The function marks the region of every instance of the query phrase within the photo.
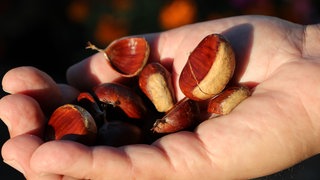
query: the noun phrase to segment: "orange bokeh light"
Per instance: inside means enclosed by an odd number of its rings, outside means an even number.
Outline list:
[[[164,6],[163,7],[160,11],[159,19],[160,23],[160,26],[164,29],[169,29],[173,28],[187,24],[193,23],[195,21],[197,13],[197,8],[195,4],[192,0],[174,0]]]
[[[128,11],[131,7],[132,9],[133,3],[133,1],[131,0],[113,0],[112,3],[113,7],[117,9],[118,10],[124,11]]]
[[[89,15],[90,7],[89,1],[85,0],[80,0],[76,1],[72,1],[67,8],[67,14],[70,20],[74,22],[80,23],[85,21]]]
[[[98,20],[98,21],[94,34],[95,41],[99,43],[100,44],[107,44],[116,39],[124,36],[128,34],[128,28],[125,22],[123,22],[123,20],[116,19],[116,18],[110,15],[106,14],[107,15],[101,15]]]

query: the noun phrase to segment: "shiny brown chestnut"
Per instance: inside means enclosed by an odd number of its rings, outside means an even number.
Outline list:
[[[108,63],[110,64],[112,68],[125,77],[131,77],[135,76],[140,73],[143,68],[147,62],[149,56],[150,50],[149,44],[144,38],[140,37],[125,37],[127,38],[122,38],[114,41],[110,44],[103,50],[98,48],[89,42],[87,48],[97,50],[104,53]]]
[[[63,139],[66,140],[70,140],[82,143],[88,145],[92,145],[96,142],[97,128],[95,122],[90,113],[83,108],[77,105],[70,104],[66,104],[59,107],[54,111],[49,120],[46,129],[45,139],[48,141],[51,140],[59,140]]]
[[[171,74],[164,66],[159,63],[150,63],[146,65],[142,71],[139,76],[139,86],[146,96],[151,100],[155,107],[159,112],[166,112],[172,108],[176,102],[176,98],[175,97]]]
[[[231,86],[233,87],[229,87],[220,93],[220,94],[213,98],[209,101],[207,111],[214,114],[220,115],[224,115],[228,114],[239,104],[244,100],[250,96],[250,89],[245,86]]]
[[[234,52],[230,44],[225,37],[219,34],[212,34],[205,37],[197,46],[191,53],[180,75],[179,80],[179,85],[181,90],[188,98],[199,101],[208,99],[216,95],[222,91],[226,86],[229,81],[232,77],[234,72],[235,66],[235,57]]]
[[[93,90],[99,101],[104,103],[107,104],[113,105],[115,107],[119,107],[129,118],[140,119],[141,119],[146,112],[146,108],[143,101],[141,97],[131,89],[123,85],[116,83],[104,83],[95,87]]]
[[[199,114],[199,107],[197,102],[192,100],[188,98],[183,98],[185,99],[180,100],[171,110],[167,112],[165,116],[161,119],[156,120],[151,130],[158,133],[171,133],[176,132],[181,130],[185,130],[193,126],[197,123],[197,118]]]

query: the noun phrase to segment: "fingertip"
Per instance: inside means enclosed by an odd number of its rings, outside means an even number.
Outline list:
[[[26,135],[17,136],[8,140],[8,141],[3,144],[1,153],[3,158],[3,161],[17,170],[23,174],[27,178],[34,179],[36,178],[32,178],[37,176],[30,168],[29,163],[32,153],[43,143],[41,139],[39,137],[25,134]]]
[[[29,90],[37,89],[41,89],[49,87],[53,87],[55,83],[54,81],[49,75],[42,71],[34,67],[30,66],[20,66],[22,67],[17,67],[9,70],[3,77],[2,82],[3,90],[8,93],[14,94],[15,93],[27,92]]]
[[[29,157],[25,155],[31,155],[43,142],[39,137],[34,135],[28,134],[24,134],[12,138],[5,142],[2,147],[1,152],[3,159],[7,161],[14,160],[23,159],[25,159]]]
[[[7,125],[11,138],[19,135],[28,133],[42,137],[43,128],[44,128],[45,117],[38,103],[33,98],[26,95],[20,94],[14,94],[12,95],[8,95],[3,97],[0,101],[0,119]]]

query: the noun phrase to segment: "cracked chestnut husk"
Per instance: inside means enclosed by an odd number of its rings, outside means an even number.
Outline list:
[[[104,53],[106,59],[108,64],[117,72],[124,77],[132,77],[138,75],[146,64],[149,58],[150,48],[148,43],[145,38],[141,37],[128,37],[124,38],[118,39],[111,43],[103,50],[98,48],[89,42],[87,48],[97,50]]]
[[[78,142],[87,145],[92,145],[96,142],[97,128],[95,122],[93,118],[89,112],[83,108],[77,105],[71,104],[66,104],[57,108],[53,113],[48,121],[45,133],[45,141],[56,140],[69,140]]]

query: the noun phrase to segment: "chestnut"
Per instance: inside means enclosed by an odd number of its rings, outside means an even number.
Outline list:
[[[103,83],[94,87],[91,92],[81,92],[77,98],[77,105],[71,104],[66,104],[56,109],[51,116],[47,124],[45,135],[46,140],[53,140],[66,139],[76,141],[88,145],[105,145],[117,147],[130,144],[145,143],[151,143],[156,139],[170,133],[185,130],[192,130],[200,123],[212,115],[224,115],[229,113],[241,102],[250,95],[250,91],[245,85],[228,87],[229,82],[233,75],[236,65],[234,52],[231,45],[222,34],[210,34],[203,39],[191,53],[179,77],[179,87],[186,97],[177,102],[171,73],[162,65],[156,62],[147,63],[149,57],[150,49],[148,42],[143,37],[128,37],[115,40],[102,50],[90,43],[87,48],[98,50],[104,54],[108,64],[123,77],[137,77],[131,78],[122,78],[136,89],[114,82]],[[133,119],[144,119],[139,121],[130,121]],[[147,110],[146,105],[151,108]]]
[[[94,119],[96,123],[96,124],[99,128],[106,120],[106,111],[102,110],[99,106],[99,104],[95,98],[94,99],[93,95],[88,92],[81,92],[77,97],[77,105],[78,105],[86,109],[91,115]]]
[[[197,124],[197,118],[199,114],[199,107],[197,102],[192,100],[188,98],[183,98],[185,99],[180,100],[171,110],[167,112],[165,116],[161,119],[156,120],[156,121],[153,126],[152,130],[155,132],[160,133],[171,133],[176,132],[181,130],[185,130]]]
[[[70,140],[82,143],[87,145],[91,145],[95,143],[97,132],[97,128],[94,120],[90,113],[83,108],[77,105],[70,104],[66,104],[59,107],[54,111],[49,120],[46,129],[45,139],[48,141],[51,140],[59,140],[63,139],[66,140]]]
[[[103,124],[103,125],[98,131],[98,133],[97,144],[117,147],[125,145],[141,143],[142,141],[142,134],[141,129],[137,126],[136,125],[125,122],[119,121],[110,121],[112,122],[107,122]]]
[[[139,76],[139,86],[146,96],[151,100],[155,107],[159,112],[166,112],[172,108],[176,102],[172,81],[171,74],[164,66],[159,63],[150,63],[146,65],[142,71]]]
[[[240,103],[245,99],[250,96],[250,89],[245,86],[231,86],[226,89],[220,93],[220,94],[213,98],[209,101],[207,111],[214,114],[219,115],[224,115],[228,114]]]
[[[226,86],[233,75],[235,67],[235,55],[230,43],[229,43],[225,37],[219,34],[210,34],[203,39],[191,53],[188,58],[187,62],[182,71],[179,78],[179,85],[181,90],[188,98],[199,101],[208,99],[216,95],[222,91]]]
[[[104,83],[97,86],[93,89],[94,93],[97,97],[100,102],[111,105],[115,107],[119,107],[129,118],[140,119],[141,119],[146,112],[147,111],[143,101],[141,97],[131,89],[121,84],[117,83]]]
[[[89,42],[87,48],[97,50],[104,53],[108,63],[110,64],[113,69],[125,77],[131,77],[135,76],[140,73],[143,68],[147,62],[149,56],[150,50],[149,44],[144,38],[140,37],[125,37],[127,38],[122,38],[114,41],[109,44],[106,49],[103,50],[98,48]]]

